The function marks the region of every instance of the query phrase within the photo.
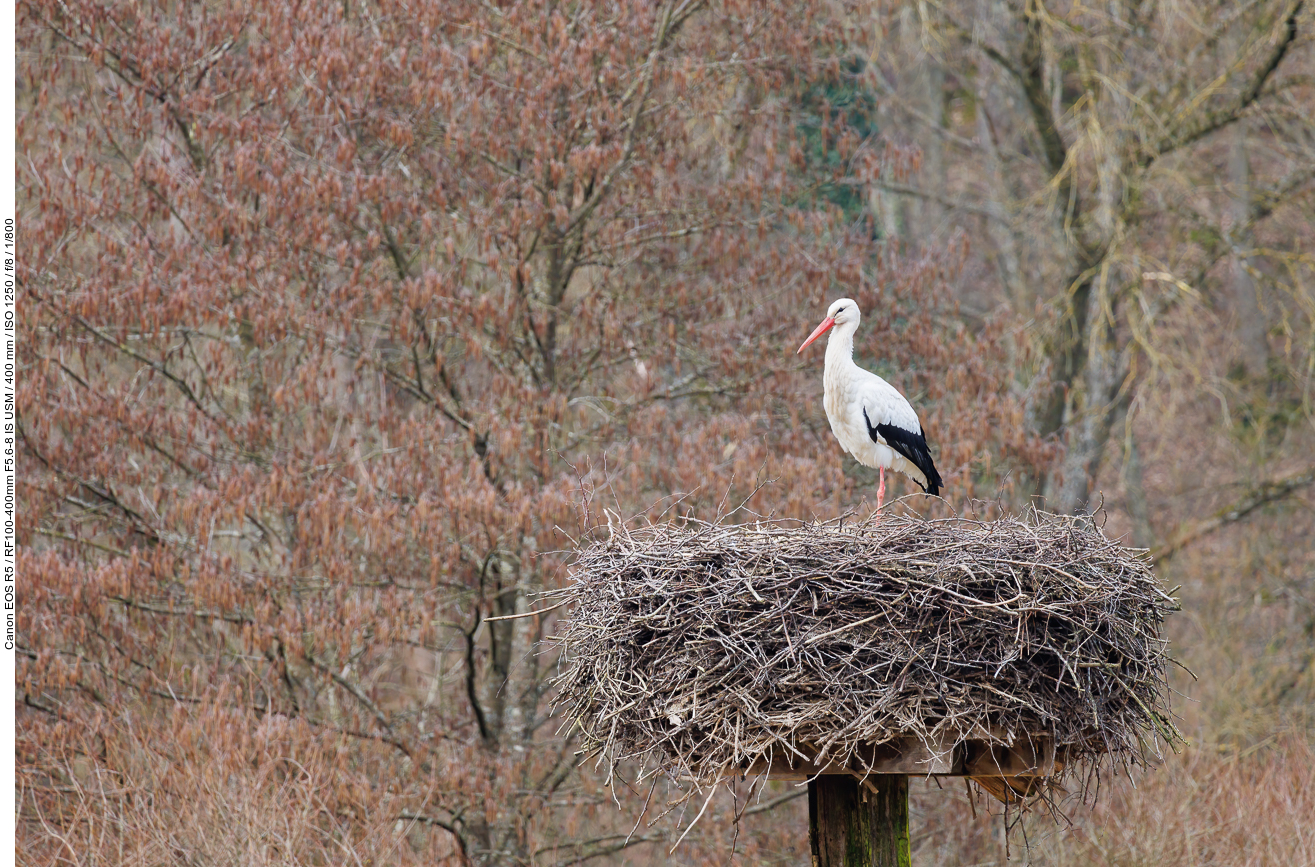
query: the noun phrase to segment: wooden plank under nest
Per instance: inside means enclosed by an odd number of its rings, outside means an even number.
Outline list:
[[[771,780],[805,780],[819,775],[840,774],[851,775],[855,772],[914,775],[951,775],[956,773],[956,750],[952,742],[927,744],[917,738],[905,737],[874,746],[868,745],[858,748],[848,768],[830,763],[820,766],[813,761],[791,754],[773,756],[771,760],[759,759],[739,773],[751,775],[768,774]],[[805,747],[799,751],[807,755],[813,751]]]
[[[1008,747],[987,742],[969,742],[963,773],[1000,801],[1007,804],[1015,803],[1032,793],[1044,779],[1061,773],[1065,764],[1065,750],[1056,747],[1052,738],[1036,738],[1017,742]]]
[[[947,739],[929,744],[912,737],[901,738],[879,745],[858,749],[848,765],[823,764],[793,755],[758,760],[731,775],[767,775],[770,780],[803,781],[822,776],[842,775],[857,778],[872,775],[935,776],[967,776],[1003,803],[1012,803],[1032,792],[1041,781],[1062,771],[1065,764],[1063,748],[1056,749],[1053,738],[1043,736],[1019,737],[1011,746],[984,740],[972,740],[955,743]],[[807,756],[811,750],[800,750]]]

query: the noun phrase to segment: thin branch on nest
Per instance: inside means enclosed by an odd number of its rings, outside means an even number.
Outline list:
[[[588,750],[615,761],[642,760],[676,778],[707,784],[761,760],[783,763],[793,756],[863,772],[861,750],[900,738],[917,737],[927,744],[1050,738],[1066,751],[1065,773],[1082,763],[1091,772],[1104,762],[1147,762],[1178,741],[1166,689],[1167,648],[1160,625],[1178,603],[1159,588],[1146,555],[1109,540],[1091,520],[1034,513],[1025,520],[932,520],[887,514],[880,522],[726,525],[691,522],[624,529],[578,552],[574,584],[562,592],[575,605],[561,637],[564,659],[558,704]]]

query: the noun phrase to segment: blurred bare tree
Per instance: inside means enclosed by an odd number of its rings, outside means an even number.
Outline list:
[[[928,154],[950,147],[958,159],[928,161],[916,182],[886,185],[888,190],[924,203],[948,206],[964,218],[982,222],[1005,299],[1021,317],[1041,316],[1039,366],[1025,372],[1020,387],[1029,390],[1031,423],[1037,435],[1062,439],[1065,458],[1035,488],[1064,513],[1089,507],[1115,420],[1125,419],[1152,371],[1182,361],[1159,326],[1185,303],[1228,309],[1236,322],[1238,368],[1246,377],[1287,381],[1288,394],[1300,392],[1308,350],[1271,355],[1271,332],[1298,327],[1304,347],[1311,341],[1308,263],[1293,243],[1259,243],[1271,225],[1280,238],[1293,218],[1308,227],[1315,182],[1315,131],[1309,110],[1312,13],[1301,0],[1232,5],[1118,3],[1099,7],[1024,1],[987,4],[938,2],[910,8],[877,8],[878,27],[892,35],[881,47],[875,80],[912,139]],[[909,68],[945,70],[950,76],[929,103],[924,80],[908,81]],[[942,106],[949,103],[956,117],[947,121]]]

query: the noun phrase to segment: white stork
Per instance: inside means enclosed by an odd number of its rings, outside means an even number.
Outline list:
[[[886,467],[904,473],[931,495],[938,495],[943,481],[936,469],[916,413],[904,396],[883,379],[857,366],[853,361],[854,337],[860,322],[860,310],[853,300],[843,297],[831,305],[825,318],[799,348],[798,353],[835,326],[827,344],[824,373],[824,407],[833,432],[843,449],[864,465],[878,469],[881,474],[876,507],[881,508],[884,498]]]

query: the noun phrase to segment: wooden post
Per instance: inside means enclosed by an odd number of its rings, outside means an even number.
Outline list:
[[[901,774],[873,774],[866,779],[876,792],[863,786],[852,775],[821,775],[809,783],[809,833],[813,867],[910,867],[908,821],[908,777]]]

